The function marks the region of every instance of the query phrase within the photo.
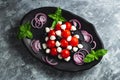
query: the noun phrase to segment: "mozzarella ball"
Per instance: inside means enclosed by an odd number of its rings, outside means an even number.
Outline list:
[[[62,21],[58,21],[58,24],[62,24]]]
[[[73,25],[71,28],[72,31],[75,31],[76,29],[75,25],[74,27]]]
[[[59,53],[63,50],[62,49],[61,47],[58,47],[57,50]]]
[[[58,58],[61,59],[62,59],[61,55],[59,53]]]
[[[46,53],[49,54],[50,53],[50,49],[46,49]]]
[[[49,38],[47,37],[45,37],[45,41],[48,41]]]
[[[69,44],[67,47],[68,50],[71,50],[72,48],[71,44],[70,46]]]
[[[55,40],[57,38],[54,36],[50,36],[51,41],[52,40]]]
[[[65,30],[66,29],[66,25],[64,23],[62,26],[61,24],[61,29]]]
[[[43,49],[46,49],[47,47],[47,46],[44,42],[42,45]]]
[[[70,56],[64,59],[64,60],[68,62],[69,60],[70,62],[71,57]]]
[[[78,48],[77,47],[73,47],[73,51],[76,52],[78,51]]]
[[[75,37],[79,39],[79,35],[75,34],[77,35],[74,35]]]
[[[46,27],[45,30],[48,34],[49,30],[50,32],[50,28]]]
[[[78,48],[83,48],[83,45],[82,44],[78,44]]]
[[[73,36],[68,36],[67,41],[71,41],[72,37]]]
[[[58,41],[56,41],[56,46],[59,47],[60,46],[60,42]]]
[[[58,30],[55,32],[57,36],[61,36],[61,30]]]

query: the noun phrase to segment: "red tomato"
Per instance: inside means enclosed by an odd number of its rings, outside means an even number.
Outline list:
[[[68,42],[64,39],[60,39],[62,40],[60,42],[62,47],[65,48],[68,46]]]
[[[71,24],[70,22],[66,22],[65,25],[66,23],[66,28],[67,30],[71,30],[72,25]]]
[[[62,31],[62,37],[65,38],[66,38],[71,35],[70,31],[69,30],[66,30]]]
[[[49,37],[53,35],[54,37],[56,35],[54,30],[50,30],[50,32],[48,34]]]
[[[63,49],[61,53],[61,57],[64,58],[66,58],[70,56],[70,54],[69,50],[65,49]]]
[[[56,32],[57,30],[61,30],[61,24],[57,23],[59,24],[56,24],[55,28]]]
[[[50,51],[50,53],[52,56],[56,56],[57,54],[57,49],[56,48],[52,48]]]
[[[47,41],[47,45],[50,49],[51,48],[55,47],[55,41],[53,40],[49,40]]]
[[[75,46],[77,46],[79,42],[78,39],[79,38],[73,37],[72,38],[70,42],[70,45]]]

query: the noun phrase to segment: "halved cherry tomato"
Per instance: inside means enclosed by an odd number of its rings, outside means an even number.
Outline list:
[[[56,24],[55,28],[56,32],[57,30],[61,30],[61,24],[57,23],[59,24]]]
[[[75,46],[77,46],[79,41],[78,42],[78,38],[74,37],[73,36],[70,42],[70,45]]]
[[[47,47],[51,48],[55,47],[55,41],[53,40],[48,40],[47,43]]]
[[[66,28],[67,30],[71,30],[72,25],[71,24],[70,22],[66,22],[65,25],[66,23]]]
[[[56,48],[52,48],[50,51],[50,53],[52,56],[56,56],[57,54],[57,49]]]
[[[50,32],[48,34],[49,37],[53,35],[54,37],[56,35],[54,30],[50,30]]]
[[[64,58],[66,58],[70,56],[70,54],[69,50],[65,49],[63,49],[61,53],[61,57]]]
[[[66,30],[62,31],[62,37],[65,38],[66,38],[71,35],[70,31],[69,30]]]
[[[60,40],[61,46],[61,47],[65,48],[69,45],[68,44],[67,40],[63,39]]]

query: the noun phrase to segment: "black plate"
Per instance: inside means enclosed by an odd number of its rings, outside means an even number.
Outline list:
[[[69,21],[69,20],[75,18],[73,19],[77,19],[80,22],[82,26],[81,25],[81,30],[85,30],[90,33],[93,37],[94,41],[96,41],[97,46],[96,46],[95,50],[99,49],[104,48],[102,42],[99,37],[93,25],[84,19],[72,13],[65,10],[62,10],[62,13],[63,17]],[[52,22],[52,20],[47,16],[47,22],[42,26],[44,27],[40,29],[36,29],[32,28],[32,30],[34,37],[33,39],[26,39],[28,38],[23,39],[24,44],[26,45],[29,50],[36,58],[41,59],[39,60],[45,63],[42,59],[42,56],[47,56],[43,50],[39,50],[41,51],[37,54],[33,51],[30,45],[31,40],[36,39],[41,40],[39,41],[43,41],[42,37],[44,34],[44,30],[46,26],[50,26]],[[94,66],[99,63],[102,58],[103,57],[99,58],[99,60],[96,60],[92,62],[87,64],[79,65],[73,64],[73,63],[72,59],[70,62],[60,61],[58,65],[52,66],[53,67],[59,70],[68,71],[81,71],[92,68]],[[21,21],[21,24],[23,24],[27,22],[32,20],[38,12],[39,13],[43,13],[47,15],[47,14],[53,14],[56,10],[58,8],[54,7],[43,7],[41,8],[35,9],[26,14]],[[85,47],[89,47],[87,48],[88,50],[90,46],[88,45]],[[85,44],[87,44],[86,42]]]

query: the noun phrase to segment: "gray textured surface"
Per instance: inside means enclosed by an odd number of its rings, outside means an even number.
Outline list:
[[[120,0],[0,0],[0,80],[120,80],[120,52],[120,4]],[[39,7],[43,7],[44,6],[59,6],[64,9],[71,11],[76,14],[86,19],[95,25],[95,27],[97,31],[102,39],[105,46],[105,48],[109,50],[108,54],[104,56],[104,57],[100,63],[91,69],[84,72],[70,73],[58,71],[45,65],[41,63],[37,60],[32,57],[24,46],[20,41],[15,38],[18,25],[23,15],[31,10]]]

